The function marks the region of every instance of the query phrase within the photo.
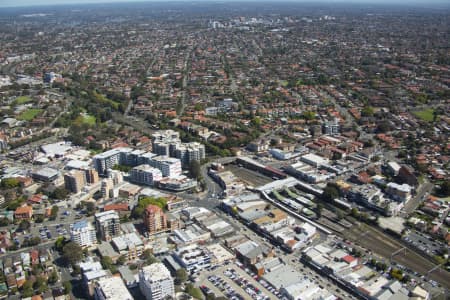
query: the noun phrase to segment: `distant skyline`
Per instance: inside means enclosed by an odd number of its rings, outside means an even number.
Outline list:
[[[38,6],[58,5],[79,4],[97,4],[137,2],[239,2],[239,0],[233,0],[229,1],[211,0],[145,0],[0,0],[0,7],[15,7]],[[315,3],[317,2],[326,4],[339,3],[350,3],[373,4],[415,5],[428,6],[443,5],[449,7],[450,5],[449,0],[280,0],[284,2],[295,2],[299,3],[304,2]],[[258,0],[240,0],[243,2],[258,2]],[[264,0],[264,2],[269,2],[269,0]],[[277,0],[273,0],[276,4]]]

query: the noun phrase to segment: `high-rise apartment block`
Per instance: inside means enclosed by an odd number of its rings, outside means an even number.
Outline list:
[[[154,263],[141,269],[139,273],[139,287],[146,300],[157,300],[170,298],[174,298],[175,295],[174,282],[169,270],[161,263]]]
[[[140,184],[152,186],[155,182],[157,182],[161,180],[163,175],[161,171],[158,169],[146,164],[145,164],[133,168],[130,173],[130,177],[133,182]]]
[[[167,218],[162,209],[159,207],[155,205],[150,205],[145,209],[144,214],[144,225],[149,234],[154,234],[163,231],[167,229]]]
[[[99,180],[98,172],[94,169],[86,169],[84,170],[86,181],[89,184],[94,184],[98,182]]]
[[[76,243],[80,246],[83,247],[87,247],[92,246],[92,245],[97,243],[95,228],[93,227],[91,223],[90,223],[85,220],[81,220],[83,221],[80,221],[70,225],[70,236],[72,241]]]
[[[188,166],[191,162],[196,161],[200,161],[204,159],[205,159],[205,146],[202,144],[195,142],[191,142],[193,143],[187,143],[178,145],[178,146],[175,150],[175,157],[181,160],[181,161],[184,166]]]
[[[64,175],[64,179],[65,187],[68,190],[74,193],[79,193],[86,183],[85,177],[85,173],[83,171],[75,170],[71,170],[71,171]]]
[[[104,176],[107,174],[107,170],[120,163],[120,152],[121,152],[120,148],[118,149],[113,149],[94,156],[93,159],[94,166],[97,171],[99,175]]]
[[[97,233],[102,240],[109,241],[114,237],[120,235],[120,219],[119,215],[116,211],[113,210],[109,211],[100,212],[95,214],[95,224]]]
[[[182,171],[181,161],[179,159],[165,156],[156,156],[151,159],[149,164],[153,167],[158,169],[162,172],[162,176],[167,177],[175,177],[181,175]]]
[[[182,166],[187,166],[193,161],[202,161],[205,157],[205,145],[196,142],[186,143],[182,143],[178,132],[171,130],[163,130],[157,132],[152,135],[152,148],[153,153],[146,152],[138,149],[125,148],[117,148],[94,156],[93,161],[94,166],[100,176],[108,176],[111,168],[115,165],[125,165],[134,167],[147,164],[156,168],[160,169],[164,177],[178,176],[181,172],[178,173],[178,167],[176,159],[180,160]]]

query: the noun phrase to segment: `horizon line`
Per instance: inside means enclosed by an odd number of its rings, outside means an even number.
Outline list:
[[[17,1],[8,1],[13,3],[0,4],[0,8],[26,8],[49,7],[58,7],[84,5],[107,4],[120,4],[167,3],[208,3],[212,4],[217,3],[225,4],[232,3],[238,3],[245,2],[258,4],[259,3],[290,3],[303,4],[331,5],[340,4],[390,6],[419,7],[433,8],[440,7],[450,8],[450,2],[443,0],[412,0],[407,1],[401,0],[396,0],[392,1],[386,0],[278,0],[229,0],[225,1],[221,0],[69,0],[65,3],[61,3],[61,1],[53,2],[57,0],[40,1],[38,4],[33,1],[30,3],[31,0],[26,0],[23,4],[16,0]]]

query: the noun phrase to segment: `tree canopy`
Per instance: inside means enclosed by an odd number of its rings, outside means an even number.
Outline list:
[[[131,215],[135,218],[142,218],[143,215],[146,208],[150,205],[155,205],[161,208],[161,209],[165,209],[167,203],[167,199],[162,197],[144,197],[140,199],[139,198],[138,204],[133,210]]]
[[[67,244],[63,246],[63,257],[66,261],[68,263],[72,265],[74,265],[78,262],[83,258],[83,251],[81,247],[77,244],[76,243],[71,241],[67,243]]]

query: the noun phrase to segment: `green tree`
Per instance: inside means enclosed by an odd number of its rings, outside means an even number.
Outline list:
[[[51,211],[50,218],[54,220],[55,219],[56,219],[59,209],[59,207],[55,205],[53,205],[51,209]]]
[[[323,204],[319,203],[318,203],[315,209],[315,211],[317,215],[318,219],[319,218],[322,216]]]
[[[36,280],[33,285],[33,288],[41,293],[45,292],[48,288],[46,279],[42,276],[37,276]]]
[[[22,247],[30,247],[35,246],[41,243],[41,241],[40,237],[34,237],[30,238],[26,240],[22,243]]]
[[[54,271],[49,275],[48,279],[48,283],[51,284],[55,284],[58,280],[58,275],[56,271]]]
[[[117,260],[117,264],[120,265],[124,265],[126,263],[127,259],[126,255],[121,255]]]
[[[438,191],[441,196],[445,197],[450,196],[450,180],[445,180],[440,186]]]
[[[403,279],[403,272],[401,270],[394,268],[390,271],[391,278],[392,277],[400,281]]]
[[[63,257],[67,263],[71,264],[73,266],[83,258],[83,251],[81,247],[77,244],[71,241],[64,245],[63,250]]]
[[[132,212],[132,217],[135,218],[142,218],[143,215],[145,210],[148,206],[149,205],[155,205],[163,209],[165,209],[167,203],[167,199],[162,197],[154,198],[156,197],[144,197],[140,199],[139,199],[138,203],[135,207]]]
[[[337,188],[334,186],[329,184],[324,188],[323,192],[322,196],[321,196],[324,201],[326,201],[330,202],[339,197],[339,192]]]
[[[27,280],[22,287],[22,296],[23,298],[32,297],[34,294],[33,283],[29,280]]]
[[[361,115],[366,117],[370,117],[374,115],[374,111],[373,107],[369,106],[365,106],[361,111]]]
[[[29,221],[27,220],[22,220],[19,225],[19,229],[22,231],[28,230],[29,229],[31,225]]]
[[[260,126],[262,123],[262,121],[260,117],[256,116],[251,120],[253,121],[251,121],[253,125],[258,126]]]
[[[10,222],[8,218],[3,218],[5,217],[1,218],[0,219],[0,227],[7,226],[11,223]]]
[[[45,219],[43,215],[37,215],[39,216],[35,217],[35,223],[42,223],[46,220]]]
[[[315,119],[316,117],[316,113],[312,111],[306,111],[302,113],[302,118],[308,121],[311,121]]]
[[[65,294],[69,294],[72,290],[72,285],[70,281],[65,281],[63,284]]]
[[[65,237],[63,236],[61,236],[57,238],[55,242],[55,249],[58,251],[62,251],[64,246],[65,245],[67,241]]]
[[[197,179],[199,179],[201,176],[201,168],[200,163],[196,160],[192,160],[189,166],[189,172],[191,177]]]
[[[146,249],[143,253],[141,257],[141,259],[145,260],[145,264],[147,265],[151,265],[151,264],[159,262],[160,261],[156,258],[154,256],[150,249]]]
[[[95,203],[91,201],[87,202],[86,203],[86,207],[87,215],[90,216],[94,214],[96,209]]]
[[[0,183],[0,187],[3,189],[9,189],[18,187],[20,184],[19,180],[16,178],[4,178]]]
[[[106,269],[110,270],[113,274],[117,272],[117,268],[115,267],[111,258],[112,257],[107,256],[103,256],[101,259],[101,264],[104,269]]]
[[[54,199],[58,199],[59,200],[64,199],[68,196],[69,192],[68,190],[67,190],[63,187],[58,187],[50,194],[50,198]]]
[[[175,283],[178,285],[182,284],[183,283],[188,279],[188,275],[186,269],[182,268],[181,268],[176,271]]]
[[[185,289],[186,293],[187,293],[191,296],[196,299],[203,299],[203,295],[200,289],[195,287],[193,284],[190,283],[186,285]]]
[[[132,168],[131,166],[121,165],[114,165],[112,169],[114,170],[118,170],[122,172],[128,173],[130,172]]]

